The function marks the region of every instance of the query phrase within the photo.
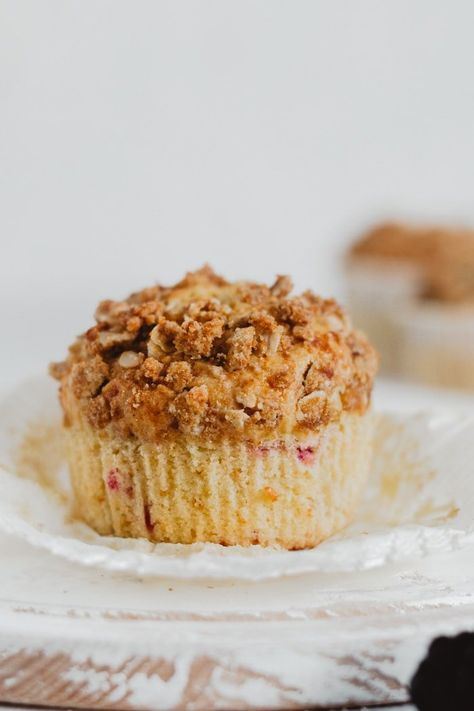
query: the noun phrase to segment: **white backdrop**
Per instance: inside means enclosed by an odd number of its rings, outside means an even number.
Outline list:
[[[474,53],[472,0],[96,0],[0,0],[0,238],[1,378],[10,380],[43,368],[48,359],[61,357],[74,334],[89,325],[95,302],[102,297],[118,297],[156,280],[173,281],[185,270],[209,261],[226,275],[270,279],[277,272],[292,272],[299,287],[309,286],[327,295],[342,293],[336,266],[349,237],[374,218],[399,215],[474,223]]]

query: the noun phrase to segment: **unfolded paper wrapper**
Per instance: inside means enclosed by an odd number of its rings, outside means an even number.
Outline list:
[[[413,561],[440,552],[446,552],[471,546],[474,554],[474,417],[459,414],[377,415],[374,459],[369,482],[352,525],[312,550],[288,551],[258,547],[224,547],[214,544],[178,545],[100,536],[84,524],[70,519],[70,493],[66,466],[60,447],[60,413],[54,384],[45,377],[28,381],[10,394],[0,405],[0,530],[78,564],[140,576],[161,576],[192,579],[204,578],[258,580],[313,572],[329,573],[367,570],[393,563]]]

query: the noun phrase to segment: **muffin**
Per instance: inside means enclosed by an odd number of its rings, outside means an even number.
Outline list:
[[[366,331],[380,353],[382,368],[386,373],[405,375],[436,384],[455,385],[468,385],[473,383],[474,375],[469,364],[474,353],[472,334],[474,330],[474,232],[467,229],[411,226],[394,223],[387,223],[375,227],[352,245],[347,255],[346,268],[349,302],[355,323]],[[462,373],[457,372],[460,364]]]
[[[289,277],[278,277],[272,286],[248,282],[229,283],[206,266],[171,287],[153,286],[120,301],[102,301],[95,314],[96,324],[72,344],[65,362],[52,365],[52,373],[60,382],[60,399],[64,414],[64,432],[77,516],[101,534],[175,543],[211,542],[226,545],[259,545],[298,549],[314,546],[350,522],[369,469],[371,449],[370,395],[377,363],[375,352],[362,334],[352,329],[348,317],[335,301],[322,299],[309,291],[298,297],[290,297],[292,285]]]

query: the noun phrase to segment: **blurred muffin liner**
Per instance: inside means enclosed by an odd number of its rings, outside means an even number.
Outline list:
[[[418,382],[455,388],[474,389],[474,309],[436,304],[419,304],[402,310],[392,318],[399,336],[399,346],[398,353],[400,370],[403,375]]]

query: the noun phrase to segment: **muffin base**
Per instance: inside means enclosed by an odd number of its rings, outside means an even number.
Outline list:
[[[399,320],[400,340],[400,365],[402,374],[411,380],[443,387],[474,390],[474,309],[470,307],[462,308],[450,305],[428,304],[416,306],[401,315]]]
[[[313,547],[350,522],[369,471],[372,434],[372,417],[345,412],[339,421],[322,428],[313,438],[304,440],[289,436],[257,444],[245,441],[222,440],[211,442],[180,435],[156,445],[120,439],[106,430],[95,430],[85,421],[77,422],[65,429],[67,454],[75,497],[75,515],[101,534],[147,539],[156,542],[186,543],[211,542],[226,545],[247,545],[279,546],[289,549]]]
[[[346,268],[347,300],[354,324],[365,332],[377,349],[380,357],[381,371],[386,374],[398,374],[400,370],[400,333],[398,318],[400,311],[407,308],[418,296],[421,286],[420,276],[416,269],[406,266],[377,261],[373,259],[350,265]]]

